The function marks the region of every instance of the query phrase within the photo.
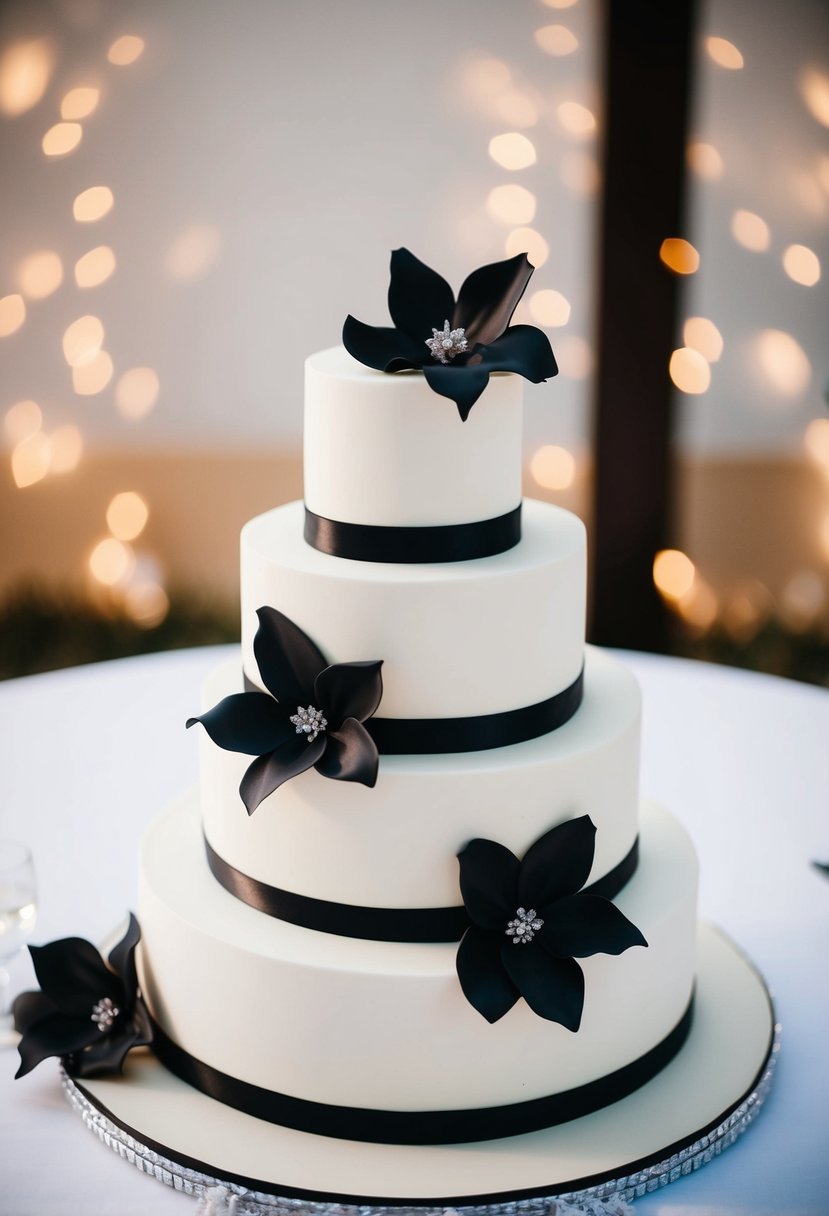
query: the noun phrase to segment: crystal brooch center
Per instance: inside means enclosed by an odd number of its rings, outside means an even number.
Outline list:
[[[505,931],[506,935],[511,937],[513,944],[529,944],[533,939],[536,932],[542,928],[544,923],[543,919],[538,918],[535,910],[518,907],[516,917],[510,921]]]
[[[296,713],[290,717],[290,721],[296,728],[296,734],[306,734],[308,743],[315,741],[319,734],[325,730],[328,724],[321,711],[312,706],[304,707],[299,706]]]
[[[111,1028],[120,1011],[115,1005],[110,997],[104,997],[94,1005],[90,1016],[92,1021],[96,1024],[99,1031],[103,1033]]]
[[[432,332],[433,336],[425,342],[433,357],[433,358],[446,365],[454,357],[467,351],[468,345],[464,328],[451,329],[449,320],[445,320],[443,330],[433,328]]]

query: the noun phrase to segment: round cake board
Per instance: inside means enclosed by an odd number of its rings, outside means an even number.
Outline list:
[[[150,1053],[133,1053],[121,1079],[67,1082],[71,1098],[92,1128],[123,1155],[171,1185],[196,1193],[217,1184],[257,1193],[260,1201],[274,1195],[287,1199],[293,1208],[323,1204],[433,1208],[507,1203],[522,1199],[614,1194],[627,1199],[699,1167],[733,1141],[759,1108],[771,1075],[775,1037],[773,1008],[763,979],[739,950],[720,932],[705,924],[700,928],[696,1011],[689,1038],[675,1059],[647,1085],[620,1101],[593,1114],[547,1130],[496,1141],[442,1146],[395,1146],[336,1140],[288,1129],[245,1115],[197,1092],[164,1069]],[[608,1028],[612,1034],[612,1010],[608,1010]]]

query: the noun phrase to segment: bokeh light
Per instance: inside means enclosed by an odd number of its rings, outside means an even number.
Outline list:
[[[559,10],[564,10],[575,6],[578,2],[578,0],[542,0],[543,4],[552,9]]]
[[[100,349],[91,360],[72,367],[72,379],[74,391],[79,395],[95,395],[102,391],[109,383],[113,375],[114,367],[112,359],[107,351]]]
[[[77,286],[81,288],[88,288],[96,286],[107,280],[115,270],[116,262],[114,251],[108,246],[97,246],[79,258],[74,267],[74,275]]]
[[[63,335],[63,353],[68,364],[73,367],[91,363],[99,352],[104,340],[105,332],[102,322],[98,317],[88,314],[79,318],[68,326]]]
[[[669,375],[674,385],[683,393],[694,395],[704,393],[710,386],[711,376],[709,364],[698,350],[685,346],[673,351],[669,363]]]
[[[490,99],[490,108],[494,117],[512,126],[521,127],[531,127],[537,124],[539,117],[539,108],[534,99],[529,95],[513,89],[508,89]]]
[[[19,263],[16,276],[18,285],[23,295],[35,300],[48,297],[61,285],[63,278],[63,267],[59,255],[53,251],[43,250],[27,256]]]
[[[702,179],[711,181],[719,179],[722,175],[724,167],[722,157],[714,145],[701,141],[691,141],[687,149],[687,163],[690,170]]]
[[[135,556],[130,546],[112,536],[97,543],[90,554],[88,560],[89,569],[95,580],[106,586],[114,586],[125,581],[129,576],[135,564]]]
[[[56,157],[65,155],[71,152],[80,144],[83,134],[83,128],[78,122],[61,122],[52,126],[44,135],[42,141],[42,150],[47,157]]]
[[[530,462],[530,472],[536,483],[545,488],[553,490],[565,490],[574,483],[576,472],[576,464],[574,456],[565,448],[555,445],[544,445],[535,452]]]
[[[70,424],[65,424],[54,431],[49,438],[50,446],[49,473],[62,474],[73,471],[79,465],[83,451],[83,440],[81,432],[77,426]]]
[[[600,183],[600,171],[597,159],[588,153],[574,149],[564,153],[560,159],[560,173],[563,184],[573,193],[579,196],[587,198],[593,197],[597,193]]]
[[[800,88],[802,97],[808,110],[815,119],[824,126],[829,127],[829,77],[824,73],[813,68],[807,68],[800,76]]]
[[[758,334],[755,345],[759,370],[767,385],[780,395],[786,397],[800,396],[808,387],[811,379],[811,363],[799,342],[788,332],[768,328]]]
[[[107,214],[112,208],[114,201],[114,197],[110,188],[105,186],[94,186],[83,191],[75,199],[73,205],[73,218],[79,222],[95,222]]]
[[[708,583],[695,573],[691,587],[684,594],[677,598],[666,597],[687,627],[693,632],[703,635],[711,629],[719,614],[719,602],[715,593]]]
[[[535,195],[524,187],[516,184],[505,184],[492,189],[488,196],[486,206],[491,217],[502,223],[512,225],[526,225],[532,222],[535,215],[537,203]]]
[[[566,56],[576,51],[579,45],[578,40],[571,30],[566,26],[558,24],[552,24],[536,30],[534,36],[537,45],[546,53],[552,56],[559,57]]]
[[[505,246],[505,251],[508,257],[512,257],[525,251],[530,261],[535,268],[540,268],[548,260],[549,252],[549,245],[542,235],[534,229],[527,227],[519,227],[510,232],[506,239]]]
[[[40,407],[34,400],[22,400],[11,406],[6,412],[4,419],[4,428],[7,438],[15,444],[29,437],[41,429],[43,420],[43,415]]]
[[[710,319],[698,316],[686,319],[683,329],[684,344],[697,351],[710,363],[716,362],[720,359],[723,349],[723,338],[717,327]]]
[[[805,246],[796,244],[788,246],[784,252],[782,261],[785,272],[794,282],[804,286],[813,286],[819,282],[821,275],[820,260],[813,250]]]
[[[50,44],[42,38],[10,44],[0,55],[0,111],[10,117],[15,117],[34,107],[43,97],[49,84],[54,58]]]
[[[37,483],[48,474],[50,462],[50,442],[42,431],[37,431],[19,442],[13,450],[11,460],[12,475],[17,488],[24,488]]]
[[[122,374],[117,383],[115,393],[117,406],[123,417],[136,422],[144,417],[155,406],[159,393],[159,379],[157,373],[151,367],[137,367],[128,370]]]
[[[159,583],[151,581],[139,581],[127,588],[124,594],[124,609],[138,627],[149,629],[157,627],[167,617],[170,607],[170,602],[167,593]]]
[[[679,600],[690,592],[695,582],[696,572],[694,564],[685,553],[674,549],[668,549],[657,552],[653,562],[653,581],[659,592],[669,600]]]
[[[752,212],[740,209],[734,212],[731,219],[731,233],[737,243],[748,250],[759,252],[765,251],[769,248],[771,236],[768,224],[758,215]]]
[[[666,238],[660,246],[659,255],[664,264],[675,273],[686,275],[695,273],[700,264],[700,257],[698,252],[692,244],[683,238]]]
[[[558,327],[566,325],[570,318],[571,306],[569,302],[560,292],[550,289],[545,289],[533,293],[529,298],[528,303],[530,312],[533,318],[537,323],[546,327]]]
[[[149,517],[149,509],[144,499],[135,491],[124,491],[115,495],[109,503],[106,513],[107,526],[114,537],[122,541],[131,541],[138,537],[144,529]]]
[[[592,351],[589,343],[582,337],[575,335],[568,334],[556,337],[554,352],[561,374],[569,379],[578,380],[586,379],[591,374],[593,363]]]
[[[200,279],[210,269],[217,259],[221,248],[221,236],[217,226],[206,224],[195,224],[184,230],[176,239],[165,255],[164,264],[166,272],[171,279],[189,281]]]
[[[705,48],[711,60],[719,66],[731,70],[738,70],[744,67],[744,59],[742,54],[734,44],[725,38],[714,36],[710,36],[705,39]]]
[[[569,134],[576,137],[585,138],[593,134],[597,126],[595,116],[589,108],[574,101],[567,101],[560,104],[556,111],[559,122],[563,129]]]
[[[110,63],[117,66],[128,66],[137,60],[146,48],[143,38],[133,35],[123,35],[112,43],[107,53],[107,58]]]
[[[822,616],[826,606],[827,596],[825,580],[814,570],[801,570],[791,577],[783,589],[779,609],[780,618],[785,626],[794,632],[807,632]]]
[[[514,171],[520,170],[528,167],[536,162],[536,152],[532,141],[526,136],[516,131],[495,136],[489,142],[489,155],[497,164],[503,168]]]
[[[26,315],[26,309],[23,297],[18,294],[11,294],[0,298],[0,337],[9,336],[15,332],[23,325]]]
[[[829,418],[817,418],[810,421],[805,430],[803,440],[804,446],[808,459],[829,478]]]
[[[61,102],[60,113],[63,120],[69,121],[82,119],[90,115],[97,107],[100,97],[100,90],[95,87],[75,87],[65,94]]]
[[[462,84],[465,92],[473,101],[484,102],[498,95],[508,88],[511,82],[511,72],[506,63],[495,58],[475,58],[464,67],[462,78]]]

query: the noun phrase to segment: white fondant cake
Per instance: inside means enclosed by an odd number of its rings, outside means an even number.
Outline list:
[[[250,521],[242,533],[242,645],[239,661],[214,672],[203,694],[200,790],[158,820],[146,838],[141,860],[141,988],[157,1028],[197,1070],[217,1070],[204,1090],[215,1095],[255,1085],[254,1104],[277,1098],[360,1112],[489,1112],[575,1091],[579,1111],[608,1080],[659,1054],[688,1013],[695,980],[697,862],[686,834],[666,811],[639,805],[639,693],[634,680],[615,659],[585,646],[585,542],[582,522],[558,508],[525,501],[520,534],[485,558],[414,561],[402,531],[400,560],[352,560],[304,539],[304,504],[293,503]],[[460,529],[498,519],[520,505],[521,444],[520,379],[495,375],[466,421],[416,373],[386,374],[366,369],[339,349],[310,357],[306,366],[305,509],[339,527],[362,526],[361,539],[389,529]],[[522,999],[490,1018],[477,1011],[489,998],[461,978],[459,936],[366,931],[362,913],[388,918],[458,912],[475,926],[474,897],[461,890],[458,856],[476,839],[522,859],[546,835],[588,822],[597,833],[588,875],[549,896],[580,898],[584,922],[561,931],[575,944],[555,957],[564,982],[577,958],[585,981],[579,1029]],[[288,780],[244,805],[238,789],[246,771],[267,771],[267,755],[213,726],[214,705],[274,706],[259,691],[242,698],[243,674],[260,690],[282,681],[305,699],[289,707],[301,739],[283,744],[298,760]],[[320,682],[302,684],[309,654],[295,638],[296,656],[256,664],[258,612],[265,607],[300,631],[332,666],[382,660],[383,695],[377,708],[351,691],[346,725],[325,719]],[[516,948],[509,960],[532,961],[538,912],[509,906],[516,919],[497,927],[476,967]],[[376,783],[344,751],[346,736],[371,749],[386,719],[437,742],[431,749],[381,746]],[[611,914],[635,936],[594,949],[584,943]],[[484,740],[454,752],[438,746],[458,722],[473,738],[486,727]],[[305,746],[316,746],[317,767],[299,771]],[[311,926],[322,908],[326,931]],[[504,979],[489,977],[502,1000]],[[512,942],[519,921],[527,942]]]

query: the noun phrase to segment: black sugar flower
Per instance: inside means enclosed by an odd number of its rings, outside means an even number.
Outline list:
[[[576,959],[600,953],[617,955],[635,945],[648,945],[640,931],[607,898],[582,892],[593,863],[596,828],[588,816],[581,816],[553,828],[533,844],[521,862],[507,848],[491,840],[473,839],[459,855],[461,892],[471,924],[462,939],[457,953],[457,972],[466,999],[492,1024],[506,1014],[521,996],[537,1015],[577,1032],[584,1004],[584,975]]]
[[[20,993],[13,1005],[15,1027],[23,1035],[19,1044],[21,1063],[16,1076],[23,1077],[47,1057],[61,1057],[69,1074],[81,1078],[122,1072],[125,1056],[133,1047],[150,1045],[152,1034],[150,1020],[140,995],[134,955],[141,934],[136,918],[131,913],[125,937],[111,950],[107,964],[93,945],[82,938],[65,938],[41,947],[29,947],[41,990]]]
[[[254,652],[262,681],[269,692],[253,691],[230,695],[205,714],[187,720],[187,728],[200,721],[213,741],[224,749],[256,756],[240,783],[240,794],[249,814],[285,781],[313,767],[325,777],[375,786],[378,769],[378,750],[363,723],[374,714],[382,695],[381,661],[350,662],[328,665],[314,642],[290,619],[270,606],[258,609],[259,626],[254,641]]]
[[[547,336],[534,326],[508,324],[534,270],[525,253],[478,269],[466,278],[456,300],[447,282],[404,247],[392,252],[388,304],[393,327],[371,327],[348,315],[343,328],[343,343],[350,354],[365,365],[389,373],[420,368],[433,391],[455,401],[463,421],[487,385],[490,372],[516,372],[535,384],[557,375],[558,368]]]

